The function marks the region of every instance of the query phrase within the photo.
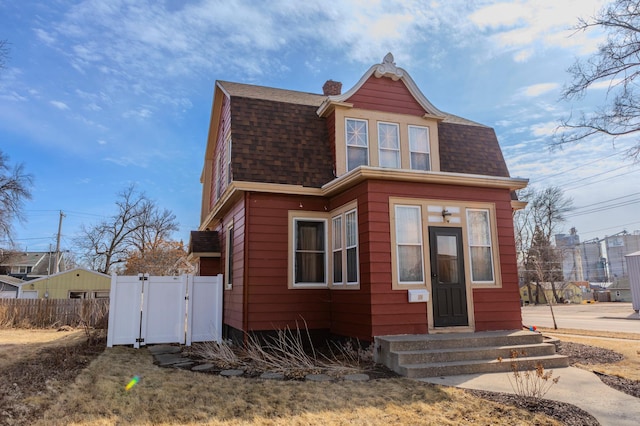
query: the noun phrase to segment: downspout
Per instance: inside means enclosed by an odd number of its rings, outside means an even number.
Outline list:
[[[248,343],[248,321],[249,317],[248,312],[248,299],[249,295],[248,280],[249,265],[248,252],[248,241],[250,233],[250,219],[249,221],[250,213],[250,193],[246,191],[244,202],[244,231],[243,254],[244,263],[243,280],[243,301],[242,305],[243,313],[243,322],[242,326],[244,334],[243,340],[245,345]]]

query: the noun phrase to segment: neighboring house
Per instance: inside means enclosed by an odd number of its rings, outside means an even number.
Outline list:
[[[0,275],[0,298],[17,298],[18,291],[20,284],[24,282],[23,280],[7,275]]]
[[[18,297],[23,298],[73,299],[108,298],[110,292],[111,276],[81,268],[76,268],[71,270],[62,272],[46,277],[40,278],[26,282],[21,285],[20,293]],[[37,297],[33,294],[37,291]]]
[[[0,272],[11,276],[25,280],[30,280],[54,274],[65,270],[64,253],[46,252],[17,252],[7,256],[0,264]]]
[[[555,283],[556,292],[561,299],[561,303],[580,303],[584,300],[591,299],[591,294],[587,286],[581,282],[570,282],[566,283]],[[538,299],[537,298],[538,288],[535,283],[530,283],[531,293],[529,295],[529,287],[525,285],[520,286],[520,296],[524,304],[535,304],[537,299],[539,304],[547,304],[547,301],[551,301],[551,303],[556,303],[551,283],[546,282],[539,285],[542,290]]]
[[[191,234],[190,257],[202,275],[224,274],[224,332],[234,339],[245,333],[307,326],[310,331],[369,340],[380,335],[516,329],[522,328],[512,213],[523,206],[513,192],[528,185],[526,179],[510,178],[494,129],[438,110],[422,93],[406,71],[396,66],[390,53],[381,64],[373,65],[351,89],[341,94],[341,82],[327,81],[323,95],[220,81],[216,82],[202,178],[203,193],[200,230]]]
[[[632,302],[632,296],[630,286],[630,278],[622,278],[615,281],[607,288],[611,295],[611,302]]]

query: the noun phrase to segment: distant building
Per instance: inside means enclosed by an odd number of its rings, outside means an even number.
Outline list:
[[[632,235],[624,231],[621,233],[605,237],[601,242],[601,247],[602,257],[606,260],[607,281],[613,282],[618,279],[628,277],[628,269],[624,255],[640,251],[640,231],[635,231]]]
[[[597,238],[581,243],[576,230],[572,228],[569,234],[556,234],[555,239],[556,247],[561,251],[563,261],[562,268],[565,281],[611,282],[628,277],[628,268],[626,264],[625,255],[635,252],[640,251],[640,231],[636,231],[632,234],[624,231],[611,236],[606,236],[602,239]]]
[[[77,268],[21,283],[18,298],[75,299],[84,299],[107,298],[110,296],[111,276],[82,268]]]
[[[0,264],[0,274],[4,274],[24,280],[30,280],[48,276],[66,270],[64,256],[64,252],[16,252],[8,255],[4,258]]]

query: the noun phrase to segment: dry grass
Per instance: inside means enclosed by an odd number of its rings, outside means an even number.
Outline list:
[[[602,364],[580,365],[580,367],[590,371],[595,371],[610,375],[613,375],[632,380],[640,380],[640,334],[598,331],[590,330],[580,330],[564,329],[560,330],[546,329],[538,329],[546,335],[557,337],[564,341],[600,347],[612,350],[623,355],[624,359],[619,362],[611,364]]]
[[[334,425],[343,424],[366,425],[411,424],[457,425],[463,423],[505,425],[560,424],[548,417],[476,398],[458,389],[441,387],[406,379],[381,379],[364,383],[352,382],[317,383],[298,381],[263,381],[258,379],[226,378],[215,375],[158,367],[152,364],[152,358],[146,350],[116,347],[107,350],[92,363],[51,407],[38,424],[43,425],[81,424],[86,425],[125,424],[148,425],[152,424],[271,425],[275,424],[300,425]],[[130,391],[125,391],[125,385],[136,375],[142,378]]]
[[[24,358],[31,355],[41,349],[53,347],[58,347],[72,345],[79,342],[84,338],[84,334],[81,330],[65,331],[58,331],[51,329],[42,330],[30,329],[0,329],[0,368],[4,367]]]

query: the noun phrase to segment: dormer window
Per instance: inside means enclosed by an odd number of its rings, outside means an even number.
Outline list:
[[[431,169],[430,163],[429,136],[429,127],[414,126],[408,125],[410,157],[410,165],[412,170],[420,170],[427,171]]]
[[[369,165],[368,134],[368,124],[366,120],[360,120],[347,118],[345,123],[346,129],[347,161],[347,170],[350,171],[362,165]]]
[[[379,159],[380,167],[396,168],[400,168],[400,153],[399,130],[398,124],[381,122],[378,122],[378,133]]]

